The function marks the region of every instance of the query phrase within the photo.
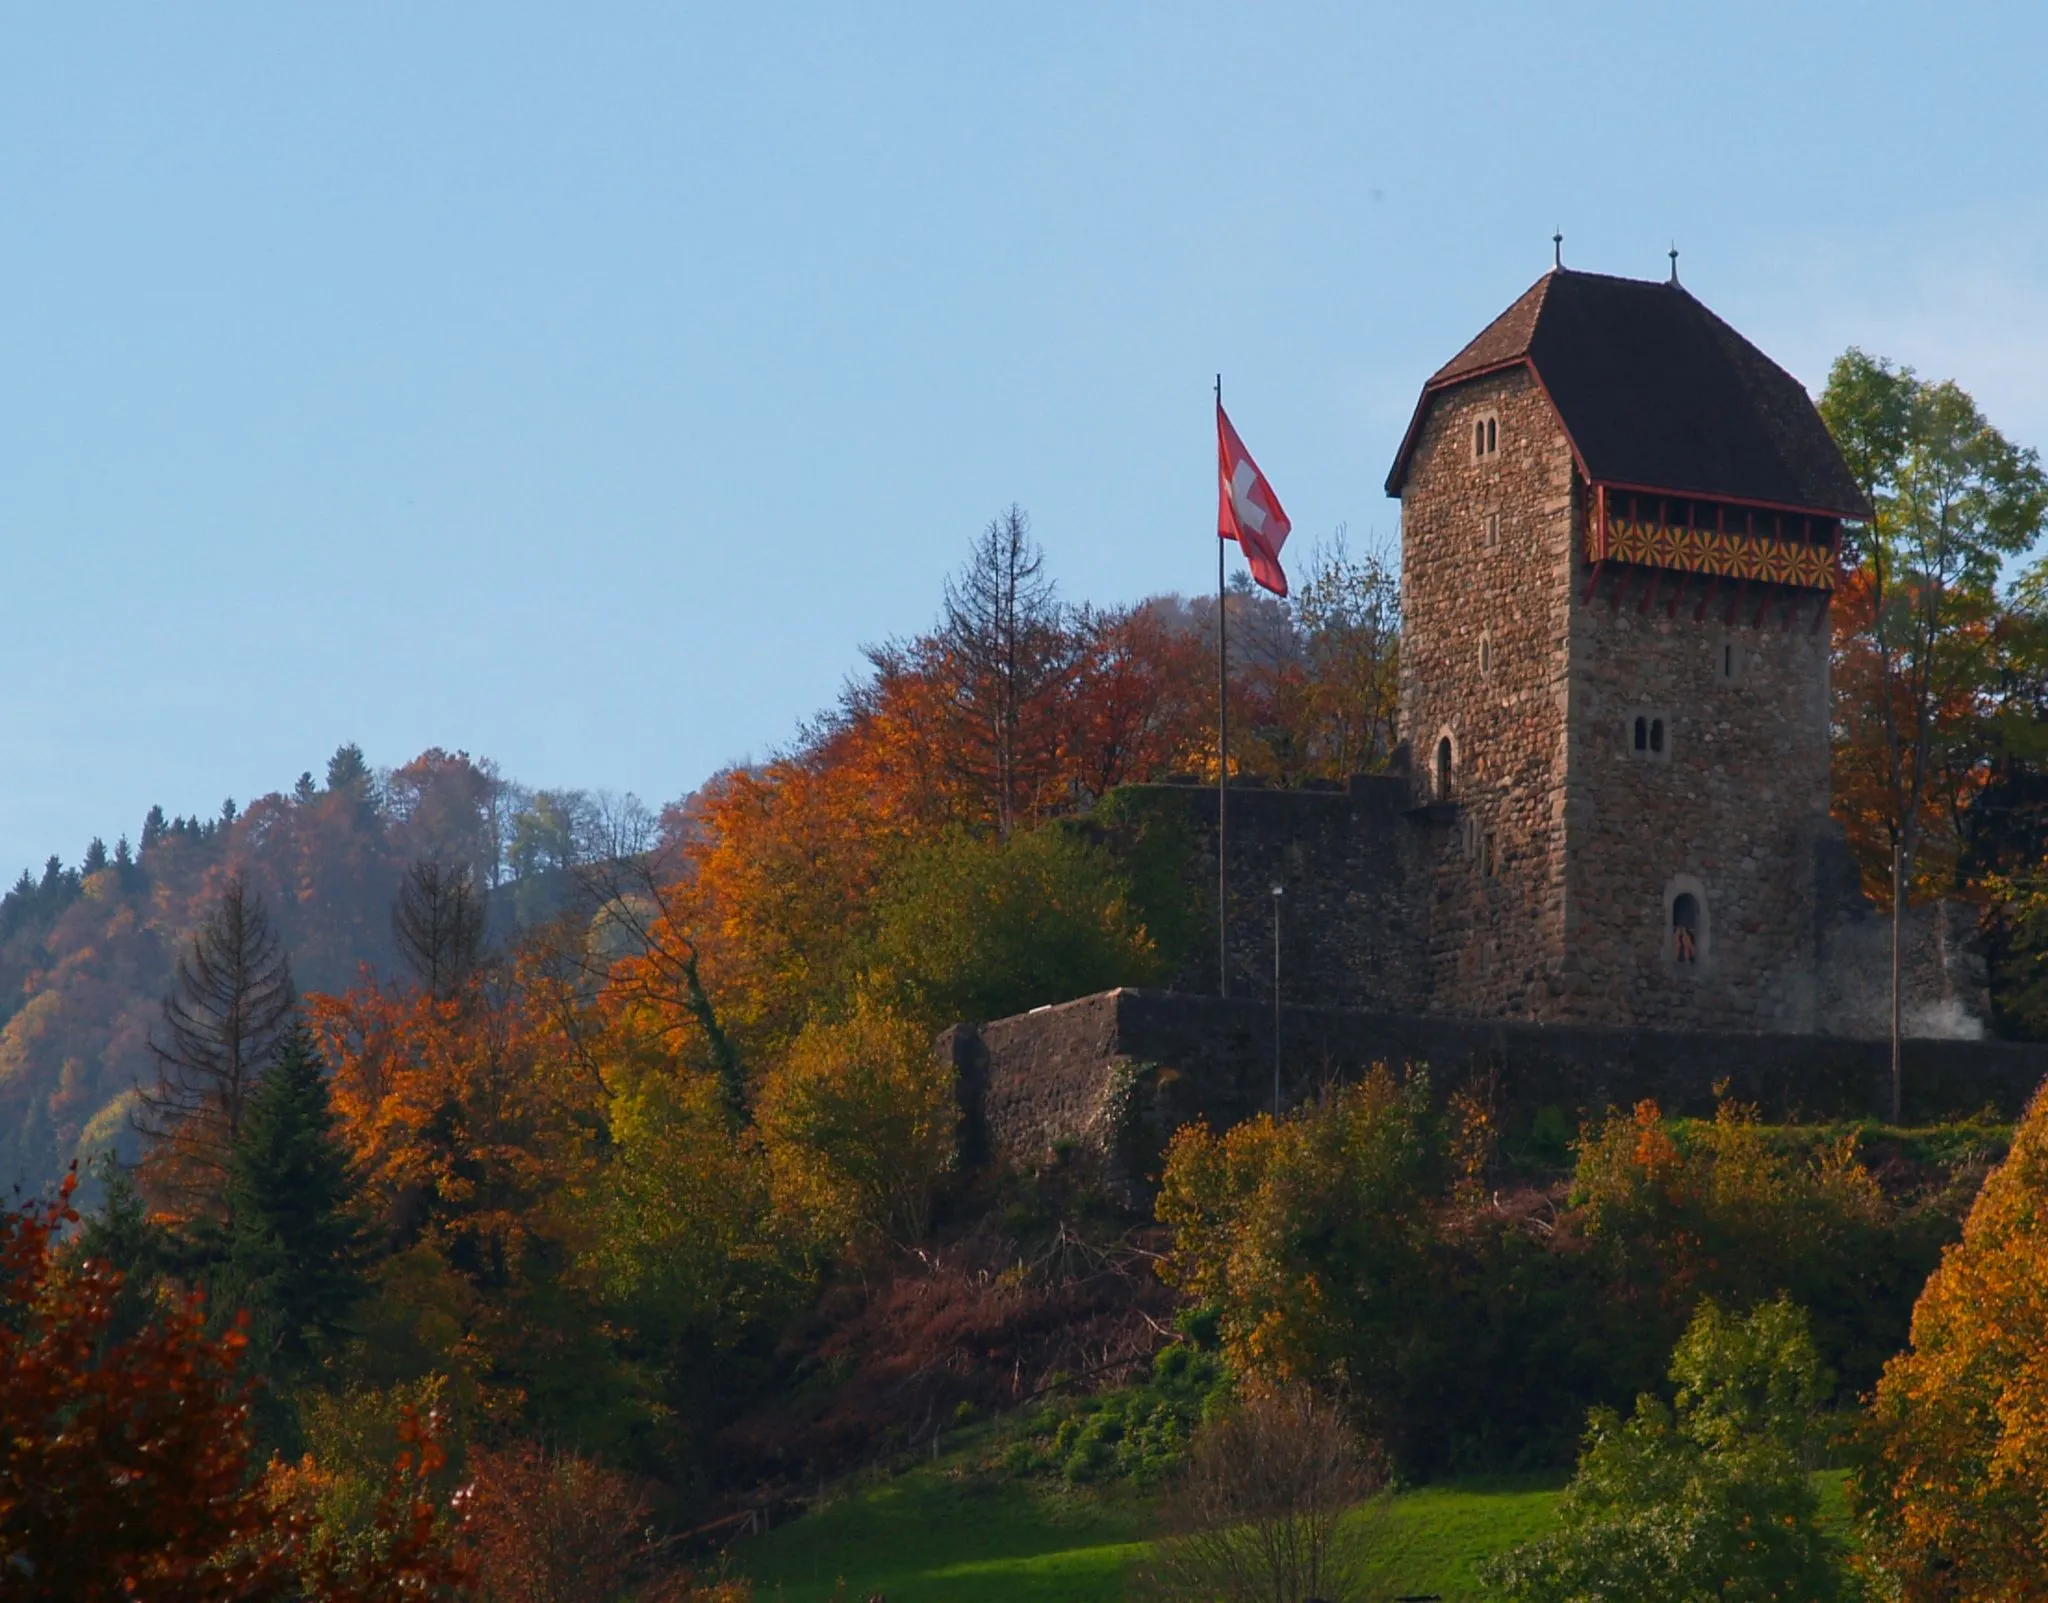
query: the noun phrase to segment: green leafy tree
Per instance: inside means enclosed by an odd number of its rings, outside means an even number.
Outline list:
[[[271,1065],[250,1098],[233,1152],[227,1191],[229,1215],[222,1263],[214,1278],[215,1301],[248,1308],[255,1359],[277,1380],[301,1377],[337,1348],[350,1329],[351,1315],[364,1290],[362,1230],[346,1154],[337,1137],[322,1058],[307,1028],[296,1021],[283,1036]]]
[[[1491,1566],[1488,1579],[1515,1603],[1821,1603],[1845,1595],[1841,1555],[1820,1527],[1818,1502],[1802,1453],[1812,1418],[1832,1389],[1799,1307],[1782,1298],[1739,1317],[1703,1301],[1672,1357],[1673,1403],[1642,1396],[1626,1423],[1610,1410],[1595,1410],[1575,1477],[1561,1501],[1556,1534],[1513,1550]]]
[[[998,1018],[1122,985],[1142,984],[1159,977],[1162,968],[1154,942],[1132,905],[1128,887],[1112,856],[1070,827],[1055,824],[997,839],[958,833],[911,852],[887,882],[879,899],[869,975],[893,1006],[908,1015],[935,1024]]]
[[[1973,399],[1952,381],[1928,381],[1854,348],[1836,360],[1819,409],[1873,510],[1872,521],[1855,532],[1852,571],[1837,619],[1838,777],[1852,839],[1869,857],[1881,857],[1895,903],[1903,898],[1931,827],[1948,842],[1979,779],[1998,671],[1997,584],[2005,562],[2033,547],[2048,515],[2048,482],[2035,451],[2017,446],[1991,425]]]

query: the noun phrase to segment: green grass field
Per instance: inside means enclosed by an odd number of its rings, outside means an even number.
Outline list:
[[[852,1495],[735,1550],[735,1563],[756,1583],[758,1603],[823,1603],[837,1595],[855,1603],[879,1591],[892,1603],[974,1599],[989,1603],[1113,1603],[1122,1597],[1126,1573],[1145,1556],[1148,1511],[1138,1502],[981,1477],[941,1467],[917,1471]],[[1474,1562],[1545,1530],[1556,1498],[1554,1487],[1515,1484],[1429,1488],[1400,1495],[1388,1510],[1375,1586],[1384,1595],[1440,1593],[1447,1600],[1478,1598]]]

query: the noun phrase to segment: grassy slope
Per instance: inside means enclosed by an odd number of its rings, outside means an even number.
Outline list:
[[[926,1468],[847,1498],[735,1551],[736,1562],[757,1584],[758,1603],[826,1603],[842,1579],[849,1601],[880,1592],[892,1603],[925,1603],[972,1598],[987,1603],[1110,1603],[1122,1597],[1125,1574],[1143,1555],[1148,1520],[1142,1505],[951,1473]],[[1425,1489],[1396,1498],[1384,1535],[1385,1558],[1376,1579],[1384,1594],[1439,1592],[1448,1600],[1476,1598],[1472,1562],[1541,1532],[1550,1518],[1556,1491],[1524,1486]]]

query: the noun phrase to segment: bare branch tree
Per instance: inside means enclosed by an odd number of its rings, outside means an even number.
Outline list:
[[[1383,1478],[1356,1441],[1335,1405],[1298,1384],[1253,1388],[1236,1409],[1202,1428],[1191,1447],[1188,1466],[1164,1505],[1165,1534],[1157,1547],[1151,1587],[1158,1597],[1189,1603],[1349,1603],[1364,1596],[1365,1572],[1379,1533]]]
[[[451,867],[425,860],[412,865],[402,881],[392,912],[393,934],[400,951],[423,988],[435,1001],[446,1001],[460,992],[480,963],[485,935],[485,907],[475,885],[474,872],[466,865]]]
[[[950,670],[951,701],[964,723],[956,750],[977,785],[989,797],[998,829],[1006,835],[1032,804],[1040,768],[1050,772],[1058,752],[1040,749],[1037,713],[1072,672],[1080,642],[1044,571],[1043,552],[1030,537],[1028,518],[1014,505],[984,528],[959,576],[946,582],[938,641]]]
[[[237,873],[226,880],[214,909],[177,965],[176,989],[163,1002],[161,1032],[152,1032],[149,1044],[158,1069],[153,1085],[139,1088],[136,1126],[149,1146],[144,1161],[145,1180],[163,1201],[190,1211],[211,1211],[219,1205],[247,1102],[297,1004],[288,961],[259,901]]]

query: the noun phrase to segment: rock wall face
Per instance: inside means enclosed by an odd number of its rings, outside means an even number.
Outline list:
[[[1414,800],[1436,805],[1438,825],[1428,842],[1430,971],[1434,1010],[1473,1016],[1537,1018],[1555,1015],[1567,956],[1565,805],[1575,479],[1572,452],[1549,402],[1525,370],[1517,369],[1460,386],[1436,399],[1423,426],[1402,500],[1402,639],[1400,729],[1410,751]]]

